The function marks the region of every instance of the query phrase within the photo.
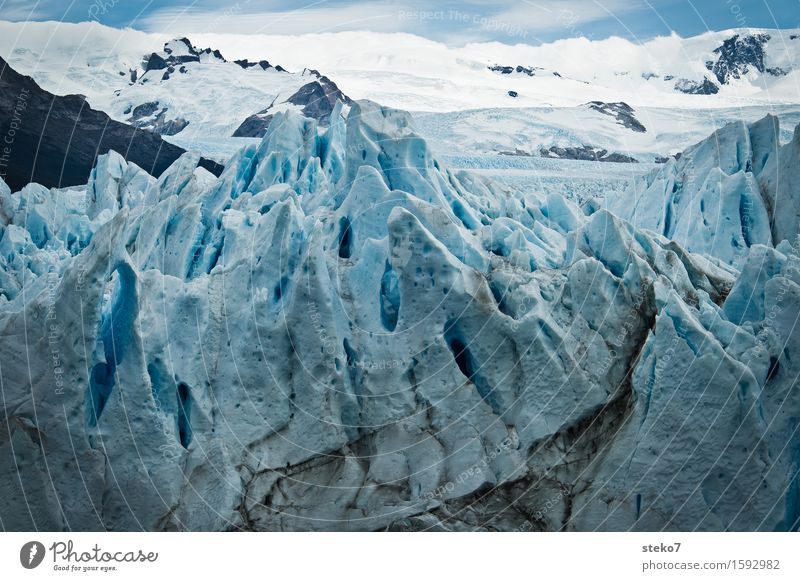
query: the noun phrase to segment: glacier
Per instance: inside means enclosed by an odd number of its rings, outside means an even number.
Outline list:
[[[157,179],[112,151],[100,157],[86,186],[52,190],[32,183],[16,193],[0,182],[0,374],[4,427],[0,432],[0,469],[10,477],[0,481],[0,524],[8,530],[795,530],[800,523],[800,395],[798,391],[800,282],[797,205],[799,129],[790,144],[778,144],[776,119],[727,127],[650,174],[621,196],[584,209],[560,195],[518,191],[478,175],[446,169],[432,153],[407,113],[360,100],[334,109],[326,128],[294,111],[276,112],[263,139],[236,152],[218,179],[198,165],[199,153],[185,153]],[[751,208],[745,235],[741,207]]]
[[[639,227],[654,230],[679,243],[687,250],[712,256],[734,266],[739,266],[746,260],[753,245],[774,245],[784,240],[795,241],[800,221],[800,174],[797,169],[800,158],[800,129],[796,129],[791,143],[779,146],[779,122],[776,116],[768,115],[755,123],[747,124],[741,121],[728,124],[677,157],[672,157],[658,170],[635,180],[630,192],[604,200],[608,209]]]

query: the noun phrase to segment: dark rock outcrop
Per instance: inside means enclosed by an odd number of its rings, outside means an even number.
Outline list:
[[[738,79],[747,74],[752,68],[763,74],[769,74],[775,76],[785,75],[786,71],[779,68],[770,68],[765,65],[765,45],[771,39],[769,34],[758,34],[743,36],[737,34],[723,42],[724,43],[713,51],[718,57],[716,61],[710,61],[706,62],[706,68],[713,73],[720,84],[726,84],[732,79]]]
[[[301,107],[301,111],[304,116],[315,119],[322,125],[329,125],[330,116],[337,101],[349,105],[352,101],[337,86],[332,80],[312,69],[309,73],[318,79],[304,85],[284,102]],[[260,137],[264,135],[273,116],[272,107],[276,103],[272,102],[270,106],[248,117],[233,133],[233,137]]]
[[[697,82],[686,79],[681,79],[675,84],[674,89],[687,94],[710,95],[719,93],[719,87],[712,81],[705,77],[702,82]]]
[[[17,190],[33,181],[48,187],[61,187],[85,184],[98,156],[112,149],[157,177],[186,150],[164,141],[160,136],[111,119],[105,113],[92,109],[80,95],[56,96],[40,88],[32,78],[17,73],[4,59],[0,58],[0,134],[4,136],[4,142],[0,146],[0,174],[12,190]],[[221,174],[222,166],[208,159],[201,159],[200,165],[217,175]]]
[[[127,121],[132,125],[140,129],[148,130],[163,135],[175,135],[189,125],[188,121],[180,117],[170,119],[166,119],[167,107],[161,107],[157,101],[153,102],[145,102],[132,109],[131,116]]]
[[[250,116],[242,122],[232,135],[234,137],[260,137],[264,135],[274,115],[267,112],[269,109],[265,110]]]
[[[247,69],[259,66],[263,70],[267,70],[273,68],[277,71],[282,72],[286,72],[284,68],[279,65],[273,67],[267,60],[260,60],[256,62],[252,62],[247,59],[242,59],[233,61],[233,62],[243,68],[243,69]]]
[[[643,133],[646,132],[645,126],[636,118],[634,109],[624,102],[617,102],[609,103],[598,101],[591,101],[588,105],[590,109],[594,110],[600,113],[613,117],[621,125],[635,132]]]
[[[486,67],[491,71],[506,75],[517,73],[526,75],[533,78],[538,73],[543,73],[550,74],[557,77],[563,77],[557,71],[548,71],[547,69],[540,67],[529,67],[520,65],[514,66],[496,65]]]
[[[338,100],[350,105],[350,99],[340,91],[336,84],[328,78],[315,71],[311,72],[318,77],[318,81],[313,81],[301,87],[296,93],[289,97],[288,102],[302,107],[302,112],[305,116],[316,119],[323,124],[327,124],[334,106]]]
[[[609,152],[605,149],[585,145],[578,147],[566,147],[552,146],[546,149],[544,148],[540,149],[541,156],[547,158],[587,161],[613,162],[620,163],[639,163],[635,158],[615,152]]]
[[[145,73],[149,71],[166,69],[170,68],[187,63],[196,62],[200,62],[200,56],[202,52],[210,52],[210,48],[203,51],[196,50],[189,40],[184,37],[165,44],[163,52],[161,54],[154,52],[144,58],[142,66]],[[188,54],[173,54],[174,50],[169,46],[174,43],[183,43],[187,48]],[[222,55],[218,51],[214,51],[221,59]]]
[[[161,79],[166,81],[177,68],[181,73],[186,73],[185,63],[201,63],[201,57],[212,57],[218,61],[225,63],[229,62],[218,49],[207,48],[201,49],[196,48],[187,38],[183,37],[166,43],[162,52],[154,52],[145,56],[142,62],[143,73],[137,77],[141,79],[146,72],[156,70],[168,70]],[[271,65],[267,60],[260,60],[256,62],[252,62],[246,59],[240,59],[232,62],[244,69],[259,67],[263,70],[274,69],[281,72],[286,72],[284,67]],[[186,53],[176,54],[174,49],[178,43],[186,46]],[[131,82],[135,83],[137,79],[136,71],[131,71]]]

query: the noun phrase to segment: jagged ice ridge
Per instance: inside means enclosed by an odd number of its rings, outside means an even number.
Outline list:
[[[433,158],[407,113],[355,101],[345,117],[338,105],[327,128],[292,111],[276,113],[262,141],[237,153],[218,179],[197,166],[199,154],[186,153],[156,180],[112,151],[100,158],[85,188],[50,190],[32,183],[17,193],[0,186],[0,315],[4,428],[0,432],[0,470],[20,476],[0,482],[0,511],[5,529],[220,530],[439,529],[564,530],[784,530],[798,527],[798,323],[800,282],[796,216],[768,219],[736,252],[706,239],[701,228],[666,228],[656,205],[642,225],[601,208],[588,215],[562,196],[515,192],[480,176],[449,171]],[[791,145],[755,144],[748,150],[737,140],[738,165],[729,168],[701,145],[646,178],[658,192],[691,158],[724,186],[685,194],[717,202],[717,221],[739,216],[740,183],[751,183],[753,205],[769,192],[796,197],[796,182],[770,181],[767,168],[777,164],[797,177],[798,132]],[[632,192],[629,207],[643,206]]]

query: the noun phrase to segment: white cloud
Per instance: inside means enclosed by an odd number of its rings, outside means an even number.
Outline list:
[[[292,35],[309,33],[364,29],[387,32],[402,30],[402,23],[398,17],[398,8],[392,2],[374,2],[363,5],[327,5],[324,1],[307,4],[301,9],[264,11],[256,13],[247,12],[246,2],[235,3],[223,9],[204,10],[170,8],[157,11],[143,19],[140,24],[147,30],[174,33],[209,32],[255,34],[277,34]]]
[[[41,10],[38,2],[32,6],[30,1],[25,0],[0,0],[0,14],[3,20],[11,21],[15,22],[39,20],[45,18],[45,12]]]
[[[490,39],[521,42],[535,42],[537,34],[563,32],[560,36],[579,36],[584,32],[581,27],[595,21],[645,8],[646,3],[621,0],[525,0],[503,3],[480,0],[433,4],[424,0],[377,0],[369,2],[346,3],[318,0],[293,10],[264,9],[256,12],[248,0],[241,0],[224,8],[201,9],[197,7],[160,9],[145,17],[139,24],[147,30],[175,34],[204,32],[293,35],[351,30],[367,30],[379,32],[408,32],[457,44]]]

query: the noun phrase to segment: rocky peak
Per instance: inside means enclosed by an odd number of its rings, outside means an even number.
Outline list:
[[[635,132],[642,133],[646,132],[646,128],[635,116],[635,111],[631,106],[624,102],[618,102],[608,103],[600,101],[591,101],[588,105],[590,109],[615,118],[619,124]]]
[[[714,54],[718,55],[717,61],[707,61],[706,67],[713,73],[720,84],[726,84],[731,79],[738,79],[745,75],[752,69],[762,73],[778,76],[786,74],[786,71],[779,68],[768,68],[765,63],[765,46],[770,39],[770,34],[758,34],[743,36],[737,34],[724,41],[722,45],[714,50]]]

